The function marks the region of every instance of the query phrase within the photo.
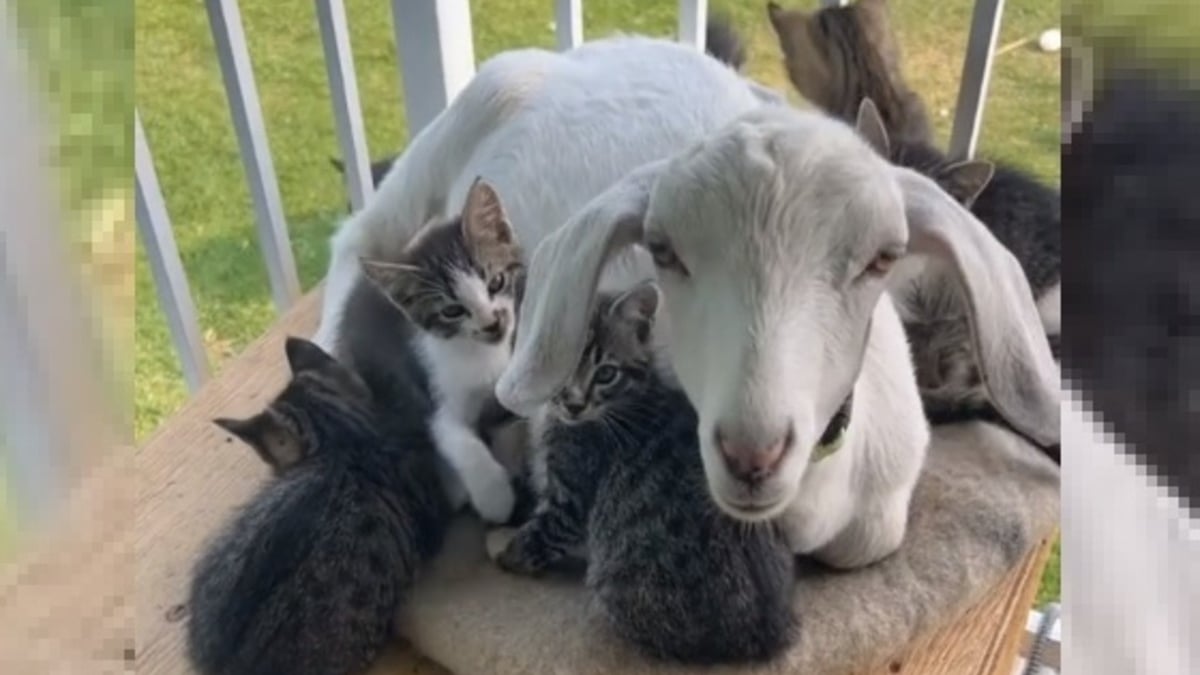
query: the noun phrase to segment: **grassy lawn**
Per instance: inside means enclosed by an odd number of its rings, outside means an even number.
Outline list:
[[[202,3],[136,0],[136,55],[137,103],[145,126],[198,309],[209,356],[216,369],[275,320],[264,269],[257,248],[252,210]],[[328,239],[347,201],[339,178],[325,160],[338,151],[313,5],[309,0],[240,3],[275,165],[302,283],[310,288],[325,271]],[[1022,46],[999,56],[991,85],[980,154],[1031,169],[1050,182],[1059,181],[1058,115],[1059,59]],[[892,3],[912,84],[925,96],[942,138],[948,137],[972,4],[969,0],[903,0]],[[369,145],[376,156],[403,148],[407,135],[392,38],[389,4],[375,0],[346,0]],[[144,256],[139,248],[136,273],[135,432],[142,439],[185,400],[186,392]],[[554,45],[553,4],[544,0],[513,0],[503,3],[472,1],[475,54],[480,61],[511,47]],[[666,36],[675,30],[675,0],[591,0],[584,3],[586,37],[597,38],[618,30]],[[750,43],[748,73],[766,84],[786,88],[774,38],[765,16],[765,1],[713,0],[710,5],[730,16]],[[1058,25],[1059,1],[1008,0],[1001,46]],[[1046,576],[1043,597],[1058,597],[1057,557]]]

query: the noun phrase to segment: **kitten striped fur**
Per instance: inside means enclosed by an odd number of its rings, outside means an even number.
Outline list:
[[[421,420],[381,413],[366,382],[310,343],[293,337],[286,346],[294,377],[263,412],[245,420],[222,419],[215,422],[248,444],[273,468],[275,475],[209,544],[194,570],[188,605],[187,654],[194,667],[205,675],[353,675],[365,671],[394,635],[394,619],[423,564],[439,550],[450,512],[438,480],[435,450]]]
[[[619,296],[601,295],[591,320],[587,348],[569,382],[550,404],[535,461],[542,465],[532,471],[544,475],[541,498],[532,518],[516,531],[497,530],[489,534],[489,553],[509,572],[535,575],[586,556],[587,581],[610,628],[651,656],[689,663],[714,663],[769,659],[789,645],[795,624],[790,606],[795,560],[779,532],[769,523],[753,525],[734,521],[718,510],[708,494],[698,447],[696,414],[682,391],[665,383],[654,367],[649,334],[659,300],[657,287],[647,282]]]

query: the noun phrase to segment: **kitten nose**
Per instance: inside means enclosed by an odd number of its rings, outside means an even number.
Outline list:
[[[772,441],[765,443],[739,439],[729,434],[718,426],[714,433],[714,439],[727,469],[737,479],[752,485],[759,483],[776,473],[782,463],[783,458],[794,442],[794,432],[790,422],[786,432],[778,436]]]
[[[503,332],[507,315],[505,311],[501,309],[493,310],[493,322],[481,329],[485,332],[494,335]]]
[[[571,401],[573,402],[564,402],[563,406],[567,413],[573,417],[577,416],[583,412],[586,406],[583,402]]]

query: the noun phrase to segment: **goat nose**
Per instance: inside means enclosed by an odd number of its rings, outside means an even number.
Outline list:
[[[769,443],[750,443],[733,440],[718,427],[715,432],[715,440],[726,467],[734,477],[746,483],[755,484],[761,482],[776,473],[782,463],[782,459],[792,445],[793,433],[789,425],[788,431]]]

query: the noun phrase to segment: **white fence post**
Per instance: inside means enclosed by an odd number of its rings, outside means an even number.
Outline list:
[[[157,178],[150,149],[146,139],[139,115],[135,109],[134,128],[136,221],[152,272],[155,288],[180,360],[185,380],[192,392],[198,389],[208,377],[209,369],[192,297],[173,234],[172,227]]]
[[[707,14],[707,0],[680,0],[679,5],[678,32],[678,38],[680,42],[696,47],[699,51],[704,51],[706,46]]]
[[[300,296],[300,288],[272,160],[244,33],[236,0],[204,0],[223,77],[227,97],[257,215],[259,241],[266,264],[275,307],[282,313]]]
[[[560,51],[565,51],[575,48],[583,43],[583,27],[582,0],[556,0],[556,20],[555,20],[557,44]]]
[[[446,107],[473,76],[475,69],[469,0],[392,0],[394,30],[400,63],[402,88],[404,93],[410,141]]]
[[[352,207],[357,210],[362,208],[373,191],[369,159],[344,4],[342,0],[315,0],[316,10],[324,52],[324,59],[329,79],[331,99],[345,173],[346,185]]]
[[[972,17],[966,55],[964,61],[949,148],[950,156],[957,159],[966,159],[974,157],[981,127],[996,44],[1000,31],[1004,0],[976,0]]]

